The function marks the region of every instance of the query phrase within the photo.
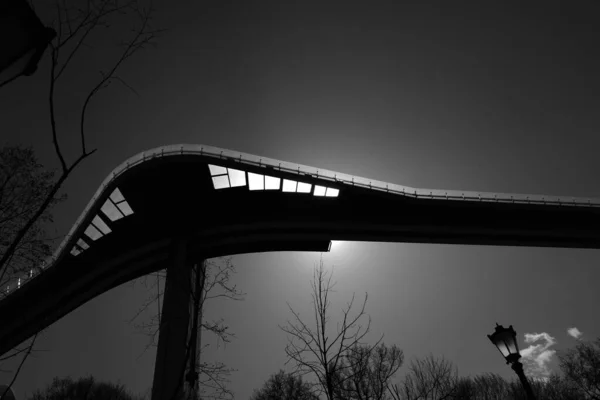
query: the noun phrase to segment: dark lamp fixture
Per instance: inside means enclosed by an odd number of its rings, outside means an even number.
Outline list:
[[[487,335],[490,340],[498,349],[506,360],[507,364],[517,361],[521,357],[519,350],[515,331],[511,324],[508,329],[503,327],[503,326],[496,323],[495,332],[491,335]]]
[[[37,65],[50,41],[56,36],[56,32],[52,29],[44,26],[26,0],[0,0],[0,87],[12,81],[22,75],[29,76],[36,71]]]
[[[495,331],[492,335],[487,335],[491,342],[496,346],[507,362],[515,372],[519,378],[527,395],[527,400],[536,400],[532,389],[524,373],[523,366],[519,360],[521,357],[519,350],[515,331],[511,324],[508,329],[496,323]]]

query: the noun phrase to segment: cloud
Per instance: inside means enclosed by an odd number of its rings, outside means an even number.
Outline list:
[[[539,379],[544,380],[548,378],[552,371],[549,365],[557,351],[549,348],[556,344],[555,338],[544,332],[540,333],[525,333],[525,343],[529,344],[529,346],[520,352],[523,359],[527,374],[534,379]]]
[[[576,339],[579,339],[582,334],[583,334],[578,328],[574,327],[567,329],[567,333],[571,336]]]

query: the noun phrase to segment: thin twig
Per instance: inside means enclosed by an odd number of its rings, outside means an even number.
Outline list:
[[[53,142],[56,154],[60,160],[63,176],[68,169],[65,160],[63,156],[58,142],[56,122],[55,116],[54,99],[55,82],[56,82],[54,75],[57,62],[59,48],[53,47],[51,44],[51,63],[49,96],[48,101],[49,101],[50,121],[52,133]]]
[[[27,352],[23,357],[17,369],[17,370],[8,386],[0,398],[0,400],[4,400],[5,397],[8,392],[8,391],[12,386],[16,380],[25,362],[32,351],[32,349],[39,334],[39,333],[40,332],[36,333],[32,340],[32,341],[27,350]]]

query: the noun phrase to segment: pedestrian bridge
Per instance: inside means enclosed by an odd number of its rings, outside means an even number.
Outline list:
[[[282,251],[328,251],[331,240],[581,248],[600,248],[600,199],[591,199],[530,195],[418,189],[208,146],[186,144],[165,146],[138,154],[117,167],[103,182],[51,259],[38,271],[30,271],[2,289],[4,297],[0,302],[0,355],[4,353],[93,298],[123,283],[169,266],[175,243],[185,242],[186,263],[192,264],[211,257],[253,252]]]

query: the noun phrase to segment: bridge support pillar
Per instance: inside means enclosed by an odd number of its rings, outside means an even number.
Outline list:
[[[192,304],[191,306],[192,314],[189,337],[190,355],[187,365],[187,371],[185,377],[185,399],[190,400],[199,400],[199,377],[198,368],[201,344],[201,328],[203,313],[203,299],[205,283],[206,263],[204,259],[191,269],[192,295]]]
[[[192,300],[191,269],[187,263],[186,242],[182,240],[174,244],[171,260],[171,264],[167,269],[167,275],[160,324],[159,338],[155,366],[151,400],[178,400],[182,398],[184,391],[184,375],[187,363],[190,358],[188,343]]]

